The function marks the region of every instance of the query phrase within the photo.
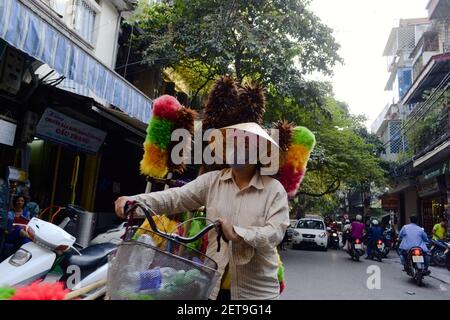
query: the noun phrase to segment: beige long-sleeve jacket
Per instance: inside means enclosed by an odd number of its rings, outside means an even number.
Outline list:
[[[195,209],[205,205],[208,218],[214,220],[222,218],[231,222],[236,232],[243,240],[227,244],[222,242],[221,252],[217,252],[217,243],[215,231],[210,232],[207,255],[218,263],[219,272],[221,276],[229,263],[231,282],[231,296],[233,300],[244,299],[277,299],[279,295],[278,268],[276,247],[280,243],[289,224],[288,201],[287,195],[282,185],[276,180],[270,177],[260,175],[258,171],[252,179],[248,187],[240,190],[234,181],[230,169],[206,173],[200,176],[195,180],[180,188],[175,188],[159,192],[138,195],[132,198],[138,201],[142,201],[158,213],[172,214]],[[220,289],[220,280],[211,294],[211,299],[215,299]]]

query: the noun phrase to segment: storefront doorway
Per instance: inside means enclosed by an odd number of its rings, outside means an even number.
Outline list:
[[[445,213],[446,196],[442,195],[438,196],[426,198],[422,199],[422,218],[423,226],[425,230],[428,234],[431,234],[433,226],[440,221],[440,219]]]

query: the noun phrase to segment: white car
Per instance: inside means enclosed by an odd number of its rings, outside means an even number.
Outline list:
[[[303,218],[298,221],[296,226],[293,231],[292,240],[292,245],[294,249],[301,247],[314,247],[319,248],[324,251],[327,251],[328,237],[326,227],[323,219],[317,218]]]

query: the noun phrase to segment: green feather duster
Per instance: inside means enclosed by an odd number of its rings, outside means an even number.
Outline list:
[[[150,143],[158,146],[159,148],[164,150],[168,148],[171,142],[171,136],[173,127],[173,123],[168,120],[156,118],[152,118],[147,129],[147,134],[146,141]]]
[[[0,288],[0,300],[8,300],[15,294],[16,290],[13,288]]]
[[[300,145],[304,145],[309,150],[311,150],[314,146],[316,142],[315,136],[314,135],[310,130],[305,127],[300,126],[295,128],[293,134],[292,140],[294,144]]]

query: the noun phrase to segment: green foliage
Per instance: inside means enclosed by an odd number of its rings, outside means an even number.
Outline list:
[[[338,206],[340,200],[338,194],[339,190],[346,190],[350,187],[364,183],[372,183],[377,186],[382,186],[386,184],[385,172],[376,151],[381,143],[364,129],[364,117],[357,117],[350,115],[344,105],[332,98],[328,98],[326,107],[331,117],[308,114],[303,115],[304,122],[301,124],[312,130],[316,134],[317,145],[312,154],[307,173],[299,194],[300,203],[304,211],[315,213],[317,209],[324,213],[328,213]]]
[[[338,191],[353,183],[369,180],[381,185],[385,179],[377,155],[381,152],[382,143],[364,129],[364,117],[351,115],[347,104],[334,100],[330,83],[305,80],[305,75],[315,72],[331,74],[333,66],[342,60],[337,54],[339,47],[332,35],[332,30],[325,25],[308,8],[309,0],[174,0],[172,5],[165,4],[150,6],[141,4],[139,12],[128,22],[137,25],[143,32],[134,42],[138,51],[148,65],[165,68],[170,67],[190,85],[193,96],[206,93],[214,79],[219,75],[230,74],[241,80],[253,80],[267,87],[267,108],[264,120],[269,125],[280,119],[285,119],[306,127],[314,133],[317,141],[300,194],[294,203],[310,210],[331,210],[339,204]]]
[[[306,106],[306,100],[320,96],[320,90],[316,83],[308,83],[302,76],[317,71],[330,75],[333,66],[341,60],[337,54],[339,47],[332,35],[332,30],[322,23],[308,8],[309,1],[304,0],[174,0],[172,5],[163,4],[150,6],[142,4],[138,12],[128,23],[136,23],[144,33],[135,40],[137,50],[141,51],[145,62],[151,66],[164,67],[171,67],[181,72],[191,69],[195,77],[191,83],[194,92],[205,89],[212,80],[222,74],[234,74],[239,80],[251,79],[271,88],[268,95],[273,96],[289,97],[298,105]]]

